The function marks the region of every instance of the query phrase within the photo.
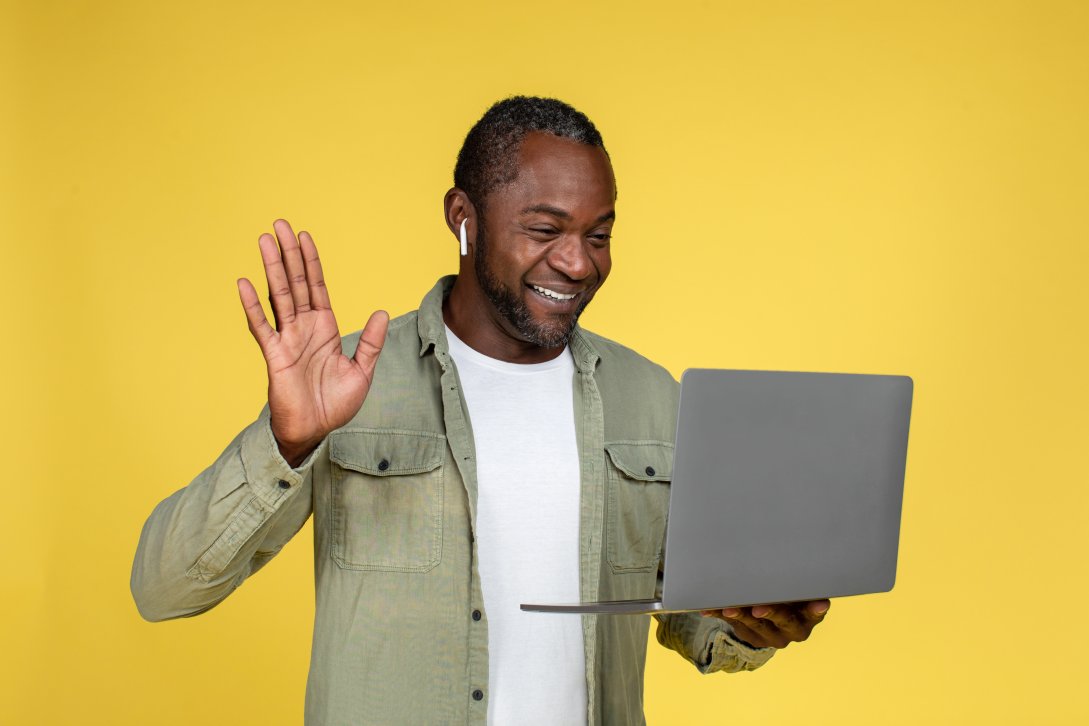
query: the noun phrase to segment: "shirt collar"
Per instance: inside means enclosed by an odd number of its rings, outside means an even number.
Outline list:
[[[449,347],[445,332],[445,327],[442,315],[442,304],[452,288],[457,276],[449,275],[439,279],[435,285],[424,297],[419,307],[417,324],[421,347],[419,353],[421,357],[431,351],[439,358],[444,367],[449,358]],[[577,324],[572,332],[569,343],[575,364],[580,373],[592,374],[601,358],[583,329]]]

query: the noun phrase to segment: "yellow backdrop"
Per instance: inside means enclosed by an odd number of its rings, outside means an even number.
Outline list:
[[[620,190],[612,278],[583,321],[669,367],[704,366],[909,374],[916,383],[898,583],[892,593],[836,601],[825,625],[754,674],[701,676],[674,654],[651,643],[645,707],[651,723],[868,724],[1085,723],[1087,470],[1087,205],[1089,190],[1089,8],[1085,2],[549,2],[545,3],[37,2],[4,2],[0,19],[0,170],[4,289],[2,551],[0,721],[6,724],[299,724],[313,611],[311,531],[306,528],[273,563],[219,607],[195,619],[153,625],[140,621],[128,591],[129,568],[141,525],[155,503],[194,477],[261,408],[265,370],[236,298],[235,278],[262,279],[256,238],[279,215],[312,232],[323,254],[334,303],[345,333],[381,305],[396,315],[413,308],[437,276],[455,268],[458,246],[441,221],[441,202],[463,134],[489,103],[511,93],[556,95],[586,111],[604,132]]]

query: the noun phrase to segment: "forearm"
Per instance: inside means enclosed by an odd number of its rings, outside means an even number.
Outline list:
[[[192,615],[207,610],[228,596],[244,579],[258,570],[303,526],[311,511],[311,457],[297,470],[292,470],[280,455],[267,424],[267,411],[236,437],[215,462],[186,487],[159,503],[143,527],[132,570],[130,587],[142,617],[155,621]]]

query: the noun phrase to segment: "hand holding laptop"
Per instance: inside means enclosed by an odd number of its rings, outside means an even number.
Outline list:
[[[815,626],[823,620],[830,606],[828,599],[810,601],[757,605],[749,607],[731,607],[720,610],[700,611],[703,616],[717,617],[730,623],[736,637],[755,648],[769,647],[785,648],[792,642],[801,642],[807,639]]]

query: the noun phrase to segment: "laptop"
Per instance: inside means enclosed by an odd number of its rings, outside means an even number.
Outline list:
[[[660,599],[568,604],[521,604],[523,611],[605,614],[667,613],[819,599],[890,591],[895,582],[913,381],[907,376],[731,370],[689,369],[682,375]]]

